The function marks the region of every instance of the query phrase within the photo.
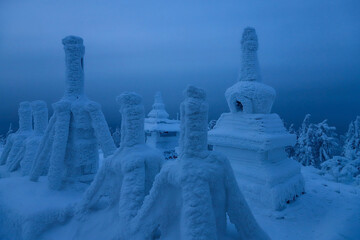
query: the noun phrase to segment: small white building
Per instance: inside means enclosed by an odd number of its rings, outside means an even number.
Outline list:
[[[208,134],[208,141],[214,150],[221,152],[229,158],[241,189],[248,201],[258,201],[274,209],[283,209],[287,203],[293,200],[304,192],[304,184],[299,165],[296,161],[288,158],[284,147],[296,144],[296,136],[287,132],[280,117],[274,113],[270,113],[276,95],[275,90],[271,87],[262,83],[257,56],[258,42],[254,28],[246,28],[243,34],[242,43],[242,61],[240,79],[236,84],[226,90],[225,95],[230,111],[221,115],[213,129]]]
[[[146,143],[150,146],[158,149],[164,153],[165,157],[170,159],[175,157],[176,159],[175,149],[178,145],[180,128],[180,120],[173,120],[169,119],[169,114],[166,112],[161,93],[157,92],[155,96],[155,101],[153,105],[153,109],[149,113],[147,118],[145,118],[145,124],[144,126],[146,139]]]

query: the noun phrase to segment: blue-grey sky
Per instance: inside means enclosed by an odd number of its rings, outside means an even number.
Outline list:
[[[158,90],[162,91],[168,112],[175,117],[182,99],[182,90],[190,83],[206,89],[210,106],[210,119],[217,119],[221,113],[228,110],[223,92],[237,80],[240,63],[240,41],[243,28],[250,25],[256,28],[259,40],[259,57],[264,83],[273,86],[278,94],[273,108],[286,122],[299,124],[306,113],[312,114],[315,122],[328,118],[330,124],[335,125],[341,132],[346,130],[348,123],[360,113],[360,0],[343,0],[245,1],[236,0],[216,1],[176,0],[144,1],[100,1],[86,0],[38,1],[0,0],[0,133],[6,131],[10,122],[17,126],[17,109],[19,101],[42,99],[50,104],[60,99],[64,91],[65,77],[64,55],[61,39],[69,34],[83,37],[86,50],[85,59],[85,90],[88,96],[101,104],[109,124],[113,126],[119,123],[121,118],[114,98],[123,91],[135,91],[142,95],[147,112],[151,108],[154,93]]]

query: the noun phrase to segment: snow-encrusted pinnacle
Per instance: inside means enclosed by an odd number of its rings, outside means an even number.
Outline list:
[[[31,131],[32,129],[32,112],[30,102],[26,101],[20,103],[18,111],[19,117],[19,131],[22,132],[27,131]]]
[[[79,98],[84,92],[84,62],[83,58],[85,53],[85,48],[83,44],[83,39],[79,37],[73,36],[68,36],[63,39],[62,42],[64,46],[66,63],[66,85],[65,98]]]
[[[154,100],[154,104],[152,105],[153,109],[149,112],[148,116],[149,118],[166,119],[170,116],[169,115],[166,111],[165,109],[165,105],[162,98],[161,92],[157,92],[155,95]]]
[[[192,155],[196,154],[200,154],[207,149],[207,134],[208,112],[208,105],[205,100],[206,94],[204,90],[193,86],[188,86],[184,93],[185,99],[181,104],[180,109],[181,115],[180,136],[180,140],[179,142],[181,153]]]
[[[47,106],[45,102],[40,100],[36,100],[31,103],[32,110],[33,114],[34,122],[34,133],[40,135],[44,134],[45,131],[48,123],[48,111]]]
[[[122,114],[121,131],[121,141],[120,148],[126,147],[130,147],[145,142],[144,125],[144,108],[142,102],[142,97],[134,92],[125,92],[118,96],[116,100],[120,105],[120,113]]]
[[[256,81],[261,82],[261,77],[258,59],[257,55],[258,45],[258,40],[255,29],[250,27],[246,27],[248,28],[245,28],[243,33],[241,42],[242,52],[242,59],[241,66],[240,81]]]

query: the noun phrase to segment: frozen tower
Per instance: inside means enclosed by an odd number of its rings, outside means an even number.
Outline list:
[[[287,132],[278,114],[270,113],[276,94],[273,88],[262,83],[257,55],[258,43],[255,28],[245,28],[241,42],[242,48],[242,59],[240,79],[236,84],[226,90],[225,95],[231,113],[223,113],[217,122],[216,126],[209,133],[209,144],[213,145],[213,149],[224,153],[230,160],[242,191],[247,199],[256,200],[274,209],[282,209],[287,202],[293,200],[305,190],[299,164],[288,158],[284,147],[295,144],[296,136]]]
[[[87,98],[84,93],[84,56],[85,50],[82,38],[74,36],[68,36],[62,40],[65,52],[66,70],[66,89],[63,98],[59,101],[53,104],[54,113],[50,120],[43,139],[36,155],[36,159],[32,168],[30,175],[31,180],[36,181],[40,175],[47,174],[49,181],[49,187],[53,189],[59,189],[68,183],[81,182],[90,182],[93,178],[98,168],[98,146],[100,146],[105,156],[111,155],[116,149],[112,139],[105,119],[101,111],[101,107]]]

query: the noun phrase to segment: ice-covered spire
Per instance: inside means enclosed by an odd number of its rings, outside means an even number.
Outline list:
[[[245,28],[243,33],[241,42],[242,54],[241,70],[240,77],[239,81],[256,81],[261,82],[261,77],[258,59],[257,55],[258,45],[258,40],[256,32],[254,28],[248,27],[246,28]]]
[[[179,140],[180,149],[181,153],[193,155],[193,154],[197,154],[207,150],[207,135],[208,113],[208,105],[205,100],[206,94],[204,90],[193,86],[188,86],[184,93],[185,98],[180,107],[181,121],[180,142]]]
[[[137,144],[145,143],[144,124],[144,108],[142,102],[142,97],[134,92],[125,92],[117,97],[117,101],[120,105],[120,113],[122,114],[121,131],[121,139],[120,148],[133,146]]]
[[[19,120],[19,130],[20,132],[31,131],[32,129],[32,114],[30,102],[26,101],[22,102],[21,102],[18,110]]]
[[[73,36],[66,36],[62,41],[64,48],[65,52],[66,68],[66,86],[65,97],[73,98],[77,98],[82,95],[83,95],[84,91],[84,62],[83,57],[84,59],[85,48],[83,44],[83,39],[79,37]]]
[[[45,102],[40,100],[36,100],[31,103],[32,110],[33,114],[34,122],[34,130],[35,134],[41,135],[44,134],[46,128],[48,123],[48,111],[47,106]]]
[[[153,109],[149,112],[148,117],[151,118],[165,119],[169,117],[169,114],[166,112],[162,97],[161,92],[157,92],[155,95],[154,100],[154,104],[152,105]]]

